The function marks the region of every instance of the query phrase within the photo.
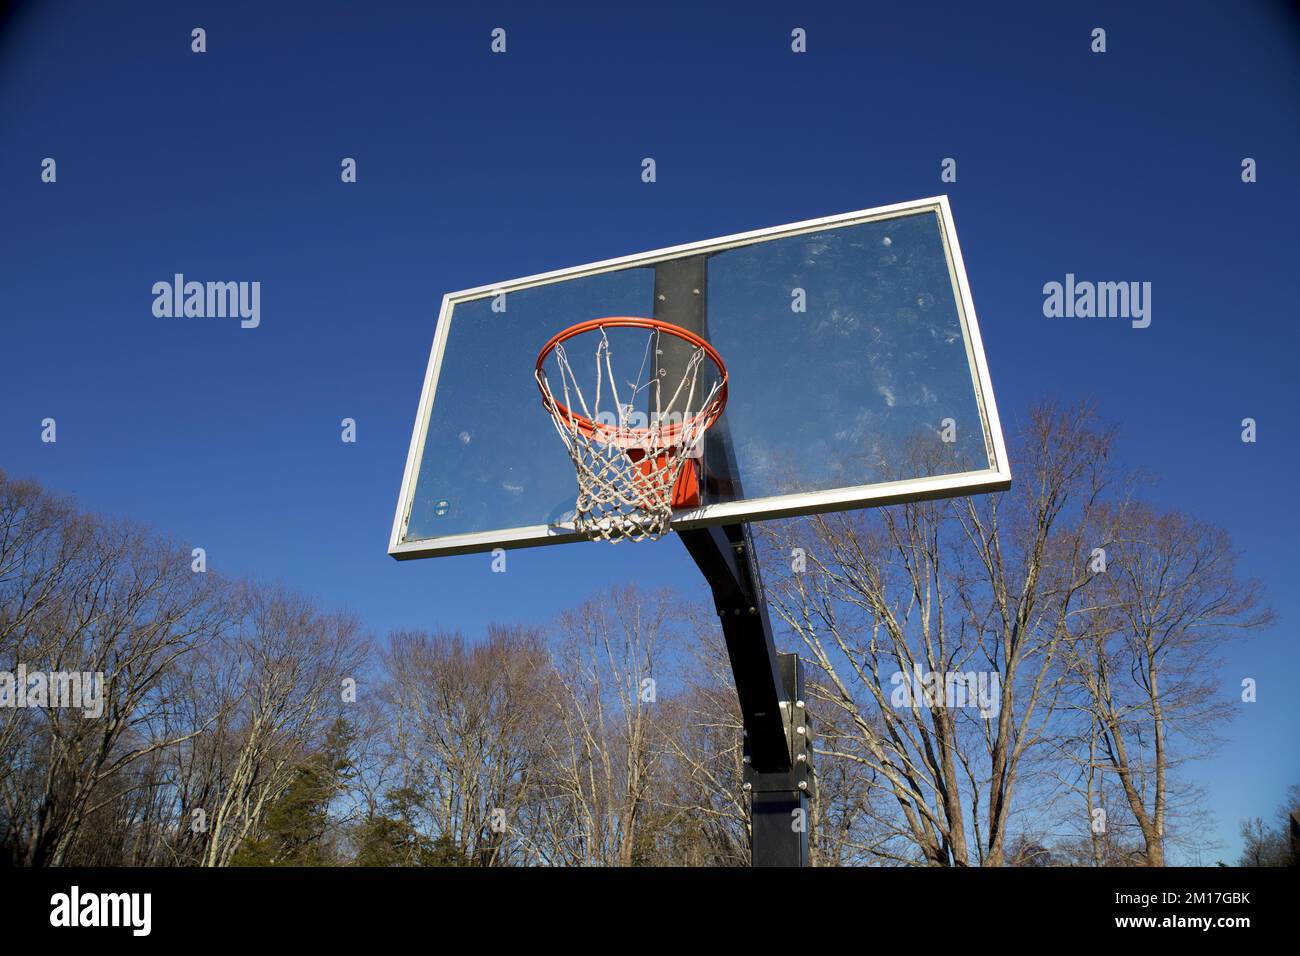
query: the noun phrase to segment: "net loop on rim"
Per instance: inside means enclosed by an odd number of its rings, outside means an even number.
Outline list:
[[[656,319],[622,316],[591,319],[556,334],[540,351],[534,373],[544,404],[575,468],[578,484],[574,528],[594,540],[637,541],[658,538],[669,530],[674,509],[699,504],[697,463],[705,433],[723,412],[727,398],[727,370],[721,357],[707,341],[686,329]],[[611,328],[646,329],[647,340],[637,377],[619,384],[607,330]],[[566,347],[575,337],[595,333],[594,368],[585,389],[575,372]],[[690,346],[678,381],[664,382],[666,370],[659,369],[661,335],[671,335]],[[544,366],[551,355],[559,373],[559,397],[553,392]],[[716,376],[701,381],[701,370],[707,360],[718,370]]]

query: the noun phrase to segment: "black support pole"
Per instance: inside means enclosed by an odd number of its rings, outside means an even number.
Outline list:
[[[752,761],[746,765],[745,784],[751,795],[752,866],[809,866],[809,800],[812,795],[811,730],[804,698],[802,661],[794,654],[778,654],[783,688],[782,714],[793,757],[791,769],[784,772],[764,772]]]
[[[751,845],[753,866],[808,866],[808,803],[813,784],[809,724],[804,700],[802,663],[796,655],[776,653],[765,597],[748,525],[744,523],[679,531],[679,536],[711,587],[732,668],[744,726],[745,788],[751,799]],[[707,258],[703,255],[658,263],[655,274],[655,317],[687,329],[707,339]],[[724,414],[707,435],[702,462],[701,486],[707,500],[728,500],[740,495],[740,480]],[[655,368],[669,382],[679,379],[691,349],[679,340],[663,335]]]
[[[789,699],[784,691],[765,602],[753,573],[747,526],[740,524],[678,532],[679,536],[712,589],[734,677],[745,730],[747,755],[753,768],[766,772],[782,773],[791,770],[791,753],[781,704]]]
[[[766,607],[750,545],[747,524],[679,531],[679,536],[711,586],[728,651],[741,708],[744,731],[745,789],[751,796],[751,849],[753,866],[809,866],[809,799],[813,794],[812,731],[805,701],[802,663],[796,654],[779,654],[775,651]]]

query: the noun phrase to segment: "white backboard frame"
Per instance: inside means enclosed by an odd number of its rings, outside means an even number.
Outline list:
[[[632,266],[644,266],[683,255],[713,252],[775,238],[927,211],[937,212],[949,259],[949,269],[966,341],[977,402],[982,414],[986,447],[994,466],[989,469],[808,493],[773,496],[704,506],[677,514],[672,525],[676,529],[794,516],[918,500],[1002,491],[1011,485],[1010,468],[978,323],[947,196],[939,196],[815,219],[656,250],[451,293],[444,296],[420,399],[390,537],[388,553],[398,559],[482,552],[498,548],[518,548],[587,540],[585,536],[563,527],[538,525],[407,541],[405,535],[454,306],[463,302]]]

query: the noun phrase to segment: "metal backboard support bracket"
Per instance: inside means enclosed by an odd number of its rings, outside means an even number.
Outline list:
[[[729,655],[741,709],[744,732],[744,787],[751,799],[751,848],[753,866],[809,866],[809,799],[813,794],[811,728],[805,703],[802,661],[794,654],[779,654],[775,651],[768,614],[747,525],[742,524],[678,532],[711,587]]]

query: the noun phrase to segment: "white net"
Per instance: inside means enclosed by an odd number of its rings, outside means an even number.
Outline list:
[[[544,402],[576,470],[578,490],[575,514],[575,529],[594,540],[635,541],[659,538],[669,530],[679,481],[689,483],[696,476],[682,476],[685,468],[695,469],[705,432],[721,412],[725,397],[725,370],[701,382],[701,368],[710,357],[698,346],[688,354],[679,381],[665,385],[666,370],[659,369],[659,328],[648,329],[645,350],[637,375],[620,383],[613,360],[613,350],[604,325],[590,330],[597,338],[593,373],[584,389],[574,371],[563,341],[554,346],[552,356],[560,377],[559,397],[552,392],[544,367],[538,368],[537,379]]]

